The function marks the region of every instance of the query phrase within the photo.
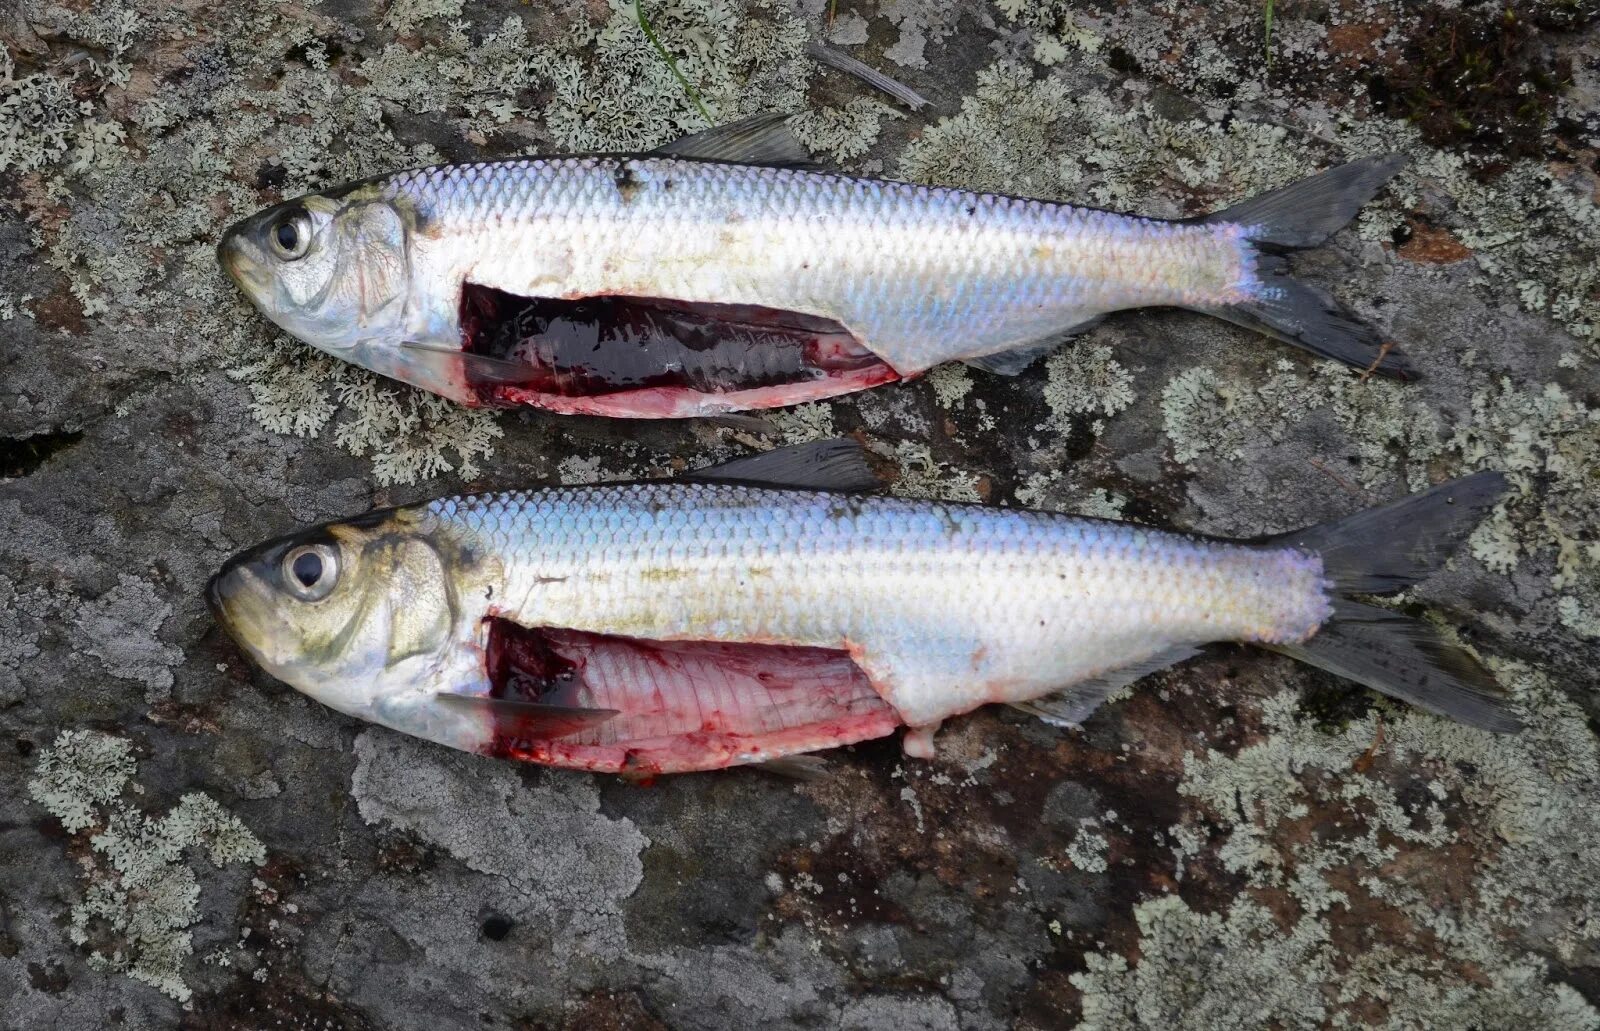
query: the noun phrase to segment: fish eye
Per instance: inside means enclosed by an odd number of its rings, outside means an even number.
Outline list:
[[[284,260],[294,260],[304,255],[308,249],[311,237],[311,228],[309,219],[304,211],[296,211],[283,216],[270,228],[268,236],[273,250]]]
[[[338,555],[334,548],[318,544],[298,546],[285,554],[282,565],[283,581],[290,594],[303,601],[314,602],[326,597],[337,583],[339,572]]]

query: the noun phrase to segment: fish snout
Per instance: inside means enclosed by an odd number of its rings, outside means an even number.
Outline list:
[[[270,285],[268,272],[264,264],[252,253],[254,247],[236,230],[229,230],[219,242],[216,249],[218,262],[235,282],[253,299],[265,297]]]
[[[233,631],[232,610],[236,608],[233,602],[246,592],[246,575],[242,566],[229,563],[210,578],[204,590],[205,601],[214,620],[232,635]]]

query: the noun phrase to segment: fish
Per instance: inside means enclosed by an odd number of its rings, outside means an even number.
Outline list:
[[[799,404],[915,377],[943,362],[958,361],[1000,375],[1017,375],[1040,356],[1114,311],[1169,305],[1204,312],[1379,376],[1418,378],[1409,360],[1332,297],[1290,275],[1288,253],[1320,244],[1345,224],[1403,165],[1400,155],[1366,157],[1201,218],[1167,221],[1031,199],[838,174],[815,168],[778,113],[710,129],[643,154],[537,157],[424,167],[371,178],[279,203],[227,227],[217,248],[221,264],[259,311],[289,334],[334,356],[473,407],[529,406],[560,413],[639,418],[680,418]]]
[[[887,496],[858,443],[846,440],[781,448],[673,479],[450,496],[303,529],[233,556],[208,583],[205,595],[218,623],[265,672],[344,714],[468,752],[648,780],[662,774],[813,761],[815,752],[890,735],[902,728],[905,754],[929,759],[941,723],[989,704],[1007,704],[1057,726],[1078,726],[1117,689],[1183,661],[1211,642],[1250,642],[1474,727],[1512,733],[1521,726],[1505,693],[1477,660],[1422,621],[1362,599],[1397,592],[1430,576],[1507,489],[1504,476],[1486,471],[1323,525],[1242,542],[1063,514]]]

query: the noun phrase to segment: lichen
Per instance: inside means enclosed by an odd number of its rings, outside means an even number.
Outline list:
[[[1090,824],[1080,826],[1066,852],[1067,858],[1075,868],[1087,873],[1103,873],[1109,868],[1106,856],[1109,844],[1104,836]]]
[[[155,987],[181,1003],[193,994],[182,976],[192,950],[190,927],[198,921],[201,884],[194,868],[185,863],[185,853],[203,849],[212,866],[264,863],[265,848],[238,819],[204,793],[187,793],[164,816],[154,817],[123,799],[137,768],[129,740],[93,731],[65,731],[38,755],[28,793],[70,833],[86,839],[90,858],[85,868],[85,896],[70,912],[69,936],[76,945],[86,948],[92,965],[120,972]]]
[[[1046,427],[1061,432],[1069,431],[1075,419],[1086,416],[1112,416],[1128,407],[1135,398],[1131,374],[1117,362],[1109,346],[1080,342],[1064,346],[1050,355],[1045,364],[1046,378],[1044,397],[1052,412],[1052,418]],[[1103,430],[1103,421],[1095,419],[1092,429],[1097,435]]]
[[[0,707],[19,701],[26,693],[20,672],[24,662],[40,654],[38,642],[43,624],[42,614],[51,607],[40,590],[18,593],[14,582],[0,574]]]
[[[511,916],[537,916],[555,927],[563,946],[605,959],[616,959],[627,942],[619,904],[638,887],[643,873],[638,853],[649,843],[630,821],[600,815],[599,786],[592,777],[558,774],[526,787],[513,767],[447,750],[413,738],[370,729],[355,740],[356,767],[350,787],[362,818],[370,824],[386,823],[440,848],[472,870],[505,883],[506,903],[517,907]]]
[[[797,138],[812,152],[839,163],[851,161],[867,153],[877,141],[883,118],[900,116],[898,111],[872,98],[860,97],[850,100],[844,107],[802,111],[789,123]]]
[[[880,447],[874,449],[894,461],[899,474],[890,487],[893,493],[902,497],[928,498],[951,501],[978,502],[984,499],[978,476],[938,461],[927,444],[901,441],[888,450]]]
[[[1600,749],[1580,710],[1539,673],[1522,664],[1494,661],[1495,673],[1511,690],[1530,725],[1520,736],[1496,736],[1407,708],[1375,710],[1331,731],[1299,718],[1296,694],[1272,696],[1263,706],[1263,737],[1235,751],[1210,750],[1186,757],[1181,788],[1223,836],[1215,855],[1252,887],[1223,913],[1197,914],[1182,897],[1157,897],[1137,904],[1138,963],[1113,953],[1090,954],[1085,974],[1075,976],[1090,1027],[1121,1028],[1183,1015],[1185,1026],[1257,1026],[1269,1015],[1279,1022],[1368,1027],[1375,1010],[1384,1026],[1403,1028],[1476,1025],[1591,1028],[1600,1017],[1571,987],[1550,980],[1550,968],[1521,936],[1535,934],[1565,963],[1586,963],[1596,950],[1600,859],[1565,843],[1600,836]],[[1432,865],[1401,861],[1404,845],[1439,850],[1468,843],[1478,850],[1479,864],[1471,880],[1457,880]],[[1383,946],[1375,953],[1337,947],[1328,914],[1383,927]],[[1179,863],[1199,863],[1204,846],[1191,833]],[[1419,777],[1428,785],[1421,797],[1408,786]]]
[[[155,701],[168,695],[174,681],[172,669],[184,660],[182,649],[159,641],[158,633],[173,611],[172,605],[163,600],[151,583],[134,576],[119,573],[117,586],[98,598],[80,607],[74,624],[87,653],[101,659],[110,675],[144,684],[146,701]]]

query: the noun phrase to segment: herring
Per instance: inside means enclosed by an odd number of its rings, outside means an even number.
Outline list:
[[[230,226],[219,245],[219,259],[250,300],[283,330],[335,356],[471,406],[533,406],[559,412],[632,417],[682,417],[796,404],[911,377],[947,360],[1014,375],[1038,356],[1112,311],[1173,305],[1207,313],[1376,374],[1411,379],[1409,363],[1335,300],[1288,275],[1286,252],[1322,244],[1401,168],[1401,156],[1367,157],[1199,219],[1165,221],[1035,200],[826,173],[803,167],[808,157],[778,115],[762,115],[682,139],[646,154],[527,158],[406,170],[283,202]]]
[[[911,756],[930,757],[939,723],[990,703],[1007,703],[1058,725],[1078,725],[1117,688],[1186,659],[1209,641],[1254,642],[1471,726],[1509,733],[1520,727],[1501,689],[1474,659],[1419,620],[1351,598],[1397,592],[1429,576],[1506,490],[1503,476],[1484,472],[1321,526],[1246,543],[1067,515],[853,494],[876,485],[857,444],[827,442],[782,449],[675,480],[454,496],[324,524],[259,546],[230,559],[206,589],[215,618],[266,672],[341,712],[459,749],[559,766],[639,776],[767,763],[908,729],[902,747]]]

